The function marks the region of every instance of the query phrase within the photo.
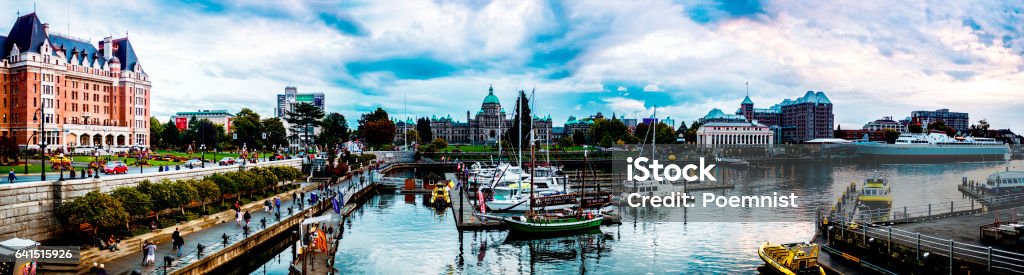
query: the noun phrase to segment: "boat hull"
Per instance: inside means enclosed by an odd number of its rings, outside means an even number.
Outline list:
[[[892,144],[862,143],[856,145],[858,155],[867,159],[882,161],[917,162],[933,162],[953,160],[968,161],[1003,161],[1007,160],[1009,149],[1007,145],[979,145],[975,146],[953,145],[911,144]]]
[[[758,250],[758,254],[760,258],[764,261],[767,268],[771,271],[777,274],[793,275],[802,274],[819,274],[823,275],[826,274],[823,268],[819,266],[815,270],[811,271],[801,271],[795,272],[784,266],[773,258],[768,256],[765,251],[766,245],[762,245]]]
[[[510,217],[503,219],[509,228],[510,232],[521,233],[559,233],[581,231],[589,230],[599,228],[603,220],[603,217],[599,216],[591,219],[584,219],[573,222],[561,222],[549,223],[527,222]]]

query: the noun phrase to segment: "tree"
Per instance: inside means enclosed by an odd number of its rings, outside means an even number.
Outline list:
[[[220,125],[214,123],[207,119],[199,119],[197,120],[192,120],[195,122],[190,121],[190,125],[187,134],[190,138],[189,139],[197,145],[193,149],[198,150],[200,145],[206,145],[207,150],[215,149],[218,144],[225,140],[224,128]]]
[[[135,187],[122,186],[115,189],[111,192],[111,196],[121,202],[125,211],[132,217],[146,216],[151,212],[152,208],[151,197],[140,191]]]
[[[180,207],[182,215],[184,215],[186,207],[193,201],[197,200],[199,197],[198,191],[196,190],[190,182],[196,180],[178,180],[171,183],[171,188],[175,194],[173,197],[173,205]]]
[[[685,141],[689,143],[696,143],[697,139],[697,134],[696,136],[698,129],[704,124],[699,121],[694,121],[687,130],[685,134]]]
[[[298,137],[303,145],[308,145],[312,144],[310,140],[312,133],[314,127],[320,123],[320,119],[324,117],[324,112],[319,108],[309,103],[298,103],[293,106],[293,110],[286,112],[286,120],[291,126],[293,133],[300,134],[303,134]]]
[[[98,232],[99,227],[111,227],[128,224],[129,215],[124,209],[122,203],[113,197],[98,190],[92,190],[84,196],[74,199],[61,205],[57,212],[64,222],[72,224],[78,224],[87,223],[94,226],[93,234]]]
[[[337,112],[326,115],[320,122],[321,130],[320,136],[317,141],[317,144],[326,148],[328,155],[327,163],[329,171],[333,171],[336,164],[338,150],[341,145],[349,140],[349,130],[346,118]]]
[[[894,144],[898,138],[899,138],[900,134],[899,132],[892,129],[887,129],[883,130],[883,135],[885,139],[886,142],[890,144]]]
[[[197,198],[201,204],[204,212],[206,212],[206,206],[208,201],[212,201],[217,199],[221,197],[221,191],[217,184],[212,181],[207,179],[201,180],[194,180],[190,181],[190,182],[197,193]]]
[[[160,123],[156,117],[150,117],[150,146],[158,147],[162,144],[161,140],[162,136],[161,134],[163,131],[164,125]]]
[[[582,131],[574,131],[572,135],[572,140],[573,144],[578,145],[588,144],[587,143],[587,139],[586,134]]]
[[[212,174],[204,178],[204,181],[210,181],[217,185],[219,191],[223,194],[235,194],[236,198],[240,193],[240,185],[236,182],[235,182],[233,177],[229,177],[222,174]],[[223,196],[220,197],[223,199]]]
[[[911,133],[923,133],[923,129],[921,125],[919,124],[912,124],[908,126],[908,131]]]
[[[515,114],[513,120],[513,124],[505,134],[506,138],[505,139],[509,141],[511,146],[518,148],[528,145],[521,145],[530,142],[530,132],[532,129],[532,113],[530,109],[529,100],[526,98],[525,91],[520,90],[516,105]]]
[[[183,144],[181,141],[181,134],[177,126],[173,120],[169,120],[162,128],[161,132],[159,134],[161,137],[160,141],[162,146],[168,148],[180,148]],[[156,135],[158,133],[153,132],[152,135]]]
[[[622,121],[616,118],[608,119],[600,118],[596,118],[591,126],[590,131],[593,137],[592,141],[596,140],[603,144],[606,136],[610,140],[609,144],[615,143],[615,141],[628,139],[626,136],[630,135],[629,130]],[[641,140],[646,140],[650,143],[650,136],[646,138],[641,138]]]
[[[564,148],[568,148],[574,146],[572,137],[567,136],[559,139],[558,138],[557,144],[564,149]]]
[[[435,150],[440,151],[446,148],[448,145],[447,141],[442,138],[435,138],[431,143],[431,148]]]
[[[986,119],[981,119],[983,120],[979,120],[978,124],[972,125],[970,127],[970,132],[971,136],[978,137],[988,137],[988,131],[990,127],[990,126]]]
[[[156,214],[156,219],[159,220],[159,215],[162,210],[176,206],[177,204],[176,200],[177,196],[174,189],[169,181],[165,180],[158,183],[151,183],[147,180],[145,180],[138,185],[139,190],[146,194],[151,198],[152,204],[152,208]]]
[[[417,118],[416,126],[416,130],[419,135],[419,139],[418,140],[420,144],[425,144],[433,140],[432,131],[430,122],[430,118],[423,117],[418,119]]]
[[[415,142],[419,140],[419,133],[417,130],[413,129],[408,129],[404,135],[404,138],[407,138],[410,142]]]
[[[363,114],[359,120],[359,125],[358,130],[360,135],[366,143],[375,148],[392,143],[397,130],[394,122],[389,119],[388,113],[381,108],[379,106],[375,111]]]
[[[263,131],[268,134],[267,135],[266,143],[268,148],[271,148],[275,145],[281,148],[288,146],[288,139],[287,132],[282,122],[279,118],[268,118],[261,121]]]
[[[957,131],[956,130],[952,128],[947,126],[943,120],[935,120],[928,124],[928,130],[931,131],[940,131],[944,132],[949,136],[955,136]]]
[[[16,162],[18,161],[19,147],[15,140],[15,138],[6,136],[0,136],[0,163],[8,164],[10,159],[12,159]]]
[[[261,119],[259,114],[248,108],[242,108],[236,115],[231,124],[231,130],[233,134],[237,136],[237,139],[233,139],[232,143],[239,148],[243,147],[243,145],[249,148],[260,148],[264,144],[262,138],[263,130],[263,126],[261,123]]]

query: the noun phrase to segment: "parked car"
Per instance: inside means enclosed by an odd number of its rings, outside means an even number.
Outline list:
[[[284,160],[285,158],[285,156],[281,154],[277,153],[275,155],[274,153],[273,159],[276,160]]]
[[[203,166],[203,161],[202,161],[198,159],[192,159],[187,161],[186,161],[184,165],[186,167],[194,168]]]
[[[120,161],[108,161],[103,168],[103,172],[106,174],[126,174],[128,169],[127,165]]]
[[[220,165],[233,165],[237,162],[236,161],[234,158],[230,157],[225,157],[218,161],[219,166]]]

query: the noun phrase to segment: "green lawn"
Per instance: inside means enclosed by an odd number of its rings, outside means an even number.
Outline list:
[[[19,176],[24,173],[25,169],[25,165],[9,165],[5,166],[0,166],[0,172],[3,172],[5,174],[12,170]],[[32,164],[28,164],[28,173],[41,173],[41,166]]]
[[[221,158],[225,157],[229,157],[238,158],[239,154],[231,152],[219,152],[215,153],[211,151],[205,152],[205,158],[208,160],[217,161]],[[161,156],[170,155],[184,157],[189,157],[189,154],[186,152],[174,151],[162,150],[158,150],[154,153]],[[190,157],[199,159],[204,154],[201,152],[195,152]],[[213,159],[215,154],[217,159]]]

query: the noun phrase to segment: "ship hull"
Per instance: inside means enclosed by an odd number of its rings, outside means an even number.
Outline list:
[[[891,162],[937,162],[954,160],[955,161],[1003,161],[1007,160],[1009,149],[1007,145],[978,145],[974,146],[954,145],[910,144],[857,144],[857,154],[866,159]]]

